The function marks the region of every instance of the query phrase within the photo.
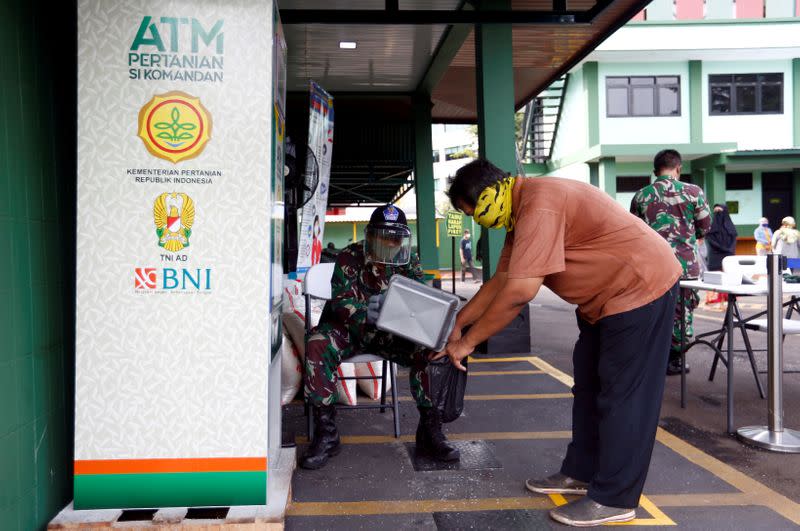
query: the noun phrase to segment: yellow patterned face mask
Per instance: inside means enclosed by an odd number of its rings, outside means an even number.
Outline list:
[[[513,231],[514,227],[514,219],[512,216],[512,193],[514,185],[516,181],[516,177],[508,177],[484,189],[479,196],[473,214],[473,219],[480,225],[487,228],[504,228],[509,232]]]

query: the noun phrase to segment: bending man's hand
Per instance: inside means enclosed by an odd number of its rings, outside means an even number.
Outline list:
[[[474,351],[475,346],[469,344],[462,338],[455,341],[449,341],[443,351],[437,353],[430,358],[432,360],[437,360],[447,356],[449,357],[451,363],[460,370],[466,372],[467,369],[460,362]]]

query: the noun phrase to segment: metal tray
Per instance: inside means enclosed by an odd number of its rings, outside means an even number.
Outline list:
[[[376,325],[378,329],[389,332],[436,351],[442,350],[454,325],[460,297],[396,274],[390,279],[389,286]]]

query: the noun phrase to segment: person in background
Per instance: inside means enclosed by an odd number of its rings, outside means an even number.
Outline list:
[[[775,253],[780,254],[789,258],[800,258],[800,231],[796,230],[795,218],[788,216],[782,219],[781,228],[776,231],[772,239],[772,247]],[[792,269],[794,274],[795,268]]]
[[[720,204],[715,204],[713,210],[714,214],[711,228],[705,239],[708,249],[708,269],[711,271],[722,271],[722,261],[725,257],[735,255],[736,247],[737,232],[729,214],[727,206]]]
[[[705,239],[707,248],[708,264],[708,271],[722,271],[722,260],[727,256],[735,255],[737,232],[731,219],[726,205],[715,204],[713,210],[714,214],[711,228]],[[720,305],[727,302],[727,294],[707,290],[706,299],[706,305]],[[718,310],[723,309],[720,307],[709,306],[710,309]]]
[[[680,154],[676,150],[667,149],[659,152],[654,159],[654,169],[655,181],[637,192],[631,202],[630,211],[645,222],[669,243],[682,267],[684,278],[698,278],[701,272],[700,261],[695,252],[695,243],[703,238],[710,228],[711,220],[709,209],[702,189],[698,186],[680,181],[682,162]],[[693,312],[700,300],[696,290],[680,289],[679,301],[674,310],[672,337],[666,375],[681,374],[681,345],[693,336]],[[684,325],[681,326],[682,307],[686,309],[683,313]],[[685,370],[689,372],[688,363]],[[682,339],[682,328],[685,332]]]
[[[480,281],[475,268],[473,264],[471,235],[469,230],[464,230],[463,237],[460,243],[461,274],[461,279],[464,283],[467,269],[469,270],[475,283],[479,283]]]
[[[764,256],[772,251],[772,238],[773,234],[769,226],[768,218],[762,217],[759,222],[759,226],[754,230],[754,237],[756,241],[755,249],[758,256]]]

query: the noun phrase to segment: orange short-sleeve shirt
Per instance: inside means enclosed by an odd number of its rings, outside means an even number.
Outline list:
[[[669,245],[661,236],[599,189],[586,183],[566,179],[542,177],[518,179],[513,191],[512,206],[516,227],[507,236],[496,271],[507,272],[509,278],[544,277],[544,284],[565,300],[576,305],[581,316],[591,323],[605,317],[640,307],[660,297],[679,279],[682,269]]]

